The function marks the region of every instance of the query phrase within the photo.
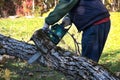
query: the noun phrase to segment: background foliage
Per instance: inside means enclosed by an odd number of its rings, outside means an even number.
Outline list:
[[[57,4],[59,0],[0,0],[0,17],[5,17],[14,16],[18,17],[23,16],[42,16],[44,12],[45,13],[47,12]],[[112,12],[119,11],[120,11],[120,0],[102,0],[102,1],[106,7],[107,7],[109,11],[114,11]]]

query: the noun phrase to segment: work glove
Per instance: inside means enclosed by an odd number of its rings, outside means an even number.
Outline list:
[[[62,21],[62,23],[64,26],[64,27],[68,26],[72,24],[70,17],[66,16],[65,16]]]
[[[46,22],[45,22],[42,28],[43,31],[48,30],[49,26]]]

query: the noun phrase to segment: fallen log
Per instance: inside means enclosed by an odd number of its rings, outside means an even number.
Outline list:
[[[107,69],[90,60],[83,57],[73,55],[73,53],[69,51],[67,51],[61,48],[54,45],[44,33],[43,31],[39,30],[37,34],[36,32],[32,37],[32,39],[36,45],[36,46],[32,44],[16,40],[12,38],[4,36],[5,35],[0,35],[0,54],[5,54],[18,57],[24,60],[29,60],[34,54],[39,53],[40,56],[39,57],[35,62],[38,64],[41,64],[42,66],[46,66],[51,68],[57,71],[62,73],[67,76],[68,76],[74,80],[120,80],[120,79],[113,74]]]

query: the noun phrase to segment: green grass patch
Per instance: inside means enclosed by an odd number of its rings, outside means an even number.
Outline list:
[[[4,19],[0,19],[0,33],[8,36],[10,35],[11,37],[21,40],[21,39],[28,40],[31,36],[34,31],[39,28],[43,25],[43,22],[44,18],[38,18],[40,17],[34,18],[27,18],[21,17],[23,18],[9,19],[11,18]]]

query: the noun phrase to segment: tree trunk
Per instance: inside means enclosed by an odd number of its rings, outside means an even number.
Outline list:
[[[13,39],[12,38],[1,35],[0,36],[0,54],[6,54],[18,57],[25,60],[29,60],[35,53],[39,53],[40,55],[40,57],[35,61],[39,64],[44,65],[42,66],[47,66],[54,69],[55,70],[62,73],[67,76],[71,77],[72,79],[73,80],[120,80],[115,75],[110,72],[105,68],[100,65],[99,65],[96,63],[83,57],[71,55],[74,53],[65,50],[61,48],[56,46],[50,41],[48,37],[46,37],[46,34],[40,30],[32,36],[32,40],[35,42],[36,46],[35,45],[20,41]]]

